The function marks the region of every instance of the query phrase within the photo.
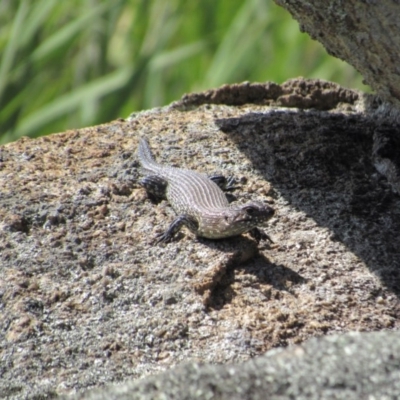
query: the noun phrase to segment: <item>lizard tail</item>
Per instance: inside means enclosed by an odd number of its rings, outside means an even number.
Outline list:
[[[152,173],[156,172],[158,165],[154,159],[150,149],[149,144],[147,140],[143,138],[139,138],[138,155],[138,159],[141,165],[143,173]]]

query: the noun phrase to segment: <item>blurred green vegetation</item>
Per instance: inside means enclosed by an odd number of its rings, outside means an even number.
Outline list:
[[[298,25],[285,10],[279,7],[271,0],[73,0],[63,2],[57,0],[0,0],[0,143],[5,143],[26,135],[34,137],[64,130],[97,124],[128,116],[131,112],[163,105],[180,98],[184,93],[214,88],[226,83],[272,80],[279,83],[298,76],[331,80],[346,86],[365,90],[361,76],[350,66],[328,55],[321,45],[300,32]]]

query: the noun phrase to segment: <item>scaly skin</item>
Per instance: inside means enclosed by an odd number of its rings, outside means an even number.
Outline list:
[[[230,205],[225,195],[221,189],[214,181],[203,174],[188,170],[161,165],[156,162],[153,157],[147,141],[141,137],[138,150],[138,156],[144,177],[140,182],[150,195],[160,198],[166,198],[178,215],[165,233],[159,235],[158,242],[169,242],[184,224],[199,237],[217,239],[235,236],[248,232],[258,241],[262,239],[272,240],[263,232],[258,230],[257,226],[269,220],[274,215],[274,210],[269,205],[254,201],[241,205]]]

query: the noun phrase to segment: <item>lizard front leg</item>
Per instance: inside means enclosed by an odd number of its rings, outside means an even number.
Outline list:
[[[166,243],[170,242],[173,238],[185,224],[192,232],[196,233],[198,226],[198,222],[192,217],[185,215],[181,215],[173,221],[165,232],[157,235],[155,243]]]

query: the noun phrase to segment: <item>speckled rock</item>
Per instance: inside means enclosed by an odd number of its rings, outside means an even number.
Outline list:
[[[322,43],[328,53],[345,61],[356,68],[362,75],[366,84],[370,85],[384,100],[392,103],[398,108],[400,104],[400,58],[398,50],[400,46],[400,33],[399,26],[400,4],[396,1],[372,1],[349,0],[344,1],[332,0],[323,1],[315,0],[274,0],[277,4],[287,9],[300,24],[300,30],[306,32],[314,39]]]
[[[275,347],[298,344],[311,337],[351,331],[397,330],[400,325],[400,260],[399,256],[400,200],[388,180],[377,172],[373,153],[374,134],[385,120],[389,130],[397,129],[393,119],[384,119],[375,99],[327,82],[294,80],[281,85],[244,83],[186,97],[168,107],[147,111],[109,124],[30,140],[25,138],[0,148],[0,396],[14,399],[51,397],[163,371],[183,362],[240,363]],[[154,235],[164,230],[175,216],[166,202],[152,203],[137,182],[139,170],[135,154],[139,136],[147,136],[158,161],[208,173],[220,172],[237,177],[240,187],[233,193],[239,203],[252,199],[271,203],[277,212],[266,229],[275,244],[257,244],[248,236],[216,241],[198,239],[184,229],[171,244],[153,246]]]
[[[292,346],[287,349],[272,350],[265,355],[242,364],[221,366],[201,365],[197,363],[188,363],[164,373],[133,382],[120,383],[101,390],[87,392],[65,399],[76,400],[131,400],[170,399],[181,400],[204,399],[229,400],[300,399],[338,399],[356,400],[363,399],[398,399],[400,391],[400,333],[362,333],[329,336],[325,338],[313,339],[300,346]]]

